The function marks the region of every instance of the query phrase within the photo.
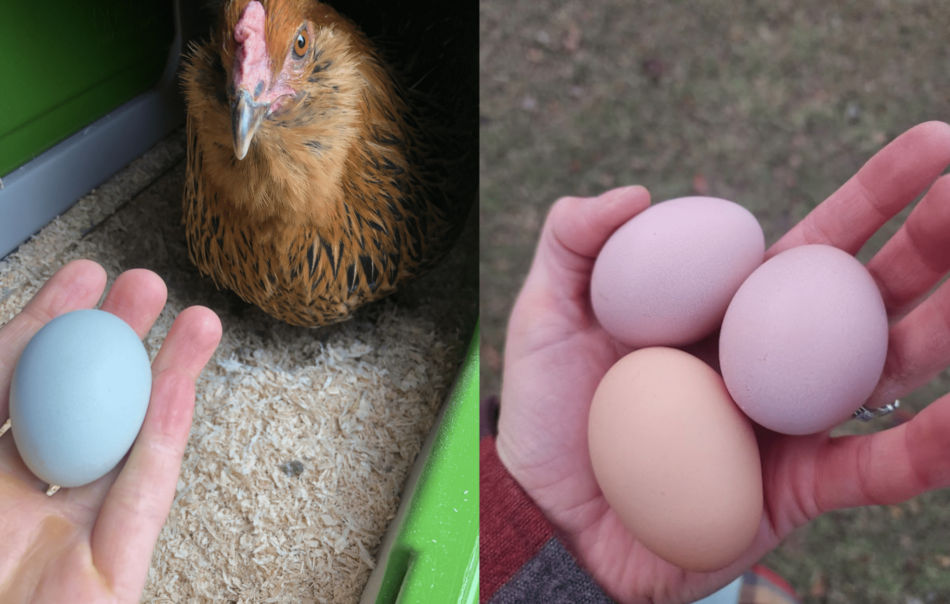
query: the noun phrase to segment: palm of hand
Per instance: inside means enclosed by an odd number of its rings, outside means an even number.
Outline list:
[[[68,502],[64,498],[48,497],[29,480],[24,480],[21,475],[30,473],[18,458],[13,462],[5,449],[10,447],[4,442],[4,464],[0,469],[0,514],[5,520],[0,526],[0,532],[4,535],[6,547],[0,560],[0,576],[8,579],[0,585],[4,601],[16,602],[117,601],[132,601],[128,598],[116,597],[93,562],[90,534],[98,512],[98,506],[78,499],[70,492]]]
[[[151,399],[143,427],[127,459],[107,475],[86,486],[62,490],[52,497],[45,496],[46,485],[34,476],[21,460],[9,433],[0,440],[0,602],[139,602],[153,548],[173,500],[181,460],[190,427],[196,378],[216,348],[221,335],[220,323],[212,311],[195,306],[180,313],[152,365],[153,381]],[[34,333],[53,317],[75,309],[92,307],[99,300],[106,283],[105,271],[90,261],[76,261],[62,268],[36,295],[23,311],[0,329],[0,421],[7,418],[9,383],[18,357]],[[119,275],[101,307],[125,320],[142,338],[165,306],[165,285],[153,272],[136,270]]]
[[[587,287],[596,254],[614,229],[650,204],[643,188],[615,189],[595,200],[567,198],[557,203],[547,221],[531,271],[511,316],[497,448],[502,462],[563,535],[566,544],[607,591],[623,602],[691,602],[732,580],[796,528],[831,509],[902,501],[928,489],[950,485],[947,437],[950,427],[950,397],[944,397],[907,424],[872,436],[831,439],[827,433],[792,438],[757,428],[763,471],[764,507],[759,531],[746,553],[730,567],[714,573],[689,573],[653,556],[626,530],[609,507],[594,479],[587,447],[587,415],[594,391],[606,371],[629,350],[600,329],[590,307]],[[950,244],[943,235],[950,226],[950,179],[939,180],[904,225],[867,266],[880,285],[890,317],[907,316],[892,325],[886,370],[869,402],[874,407],[921,386],[950,363],[950,285],[942,287],[919,305],[914,305],[950,268]],[[805,243],[827,243],[855,254],[871,234],[933,182],[950,161],[950,127],[931,122],[914,128],[876,155],[860,172],[771,249],[768,255]],[[849,223],[839,216],[849,213]]]

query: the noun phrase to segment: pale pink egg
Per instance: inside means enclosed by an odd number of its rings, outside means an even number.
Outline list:
[[[773,431],[797,435],[820,432],[848,419],[867,399],[874,389],[883,370],[888,344],[888,320],[880,293],[871,275],[854,257],[836,248],[823,245],[807,245],[788,250],[770,259],[751,274],[735,295],[725,315],[720,335],[720,360],[722,375],[733,399],[752,420]]]
[[[619,228],[606,243],[599,254],[593,270],[591,285],[592,306],[598,321],[612,336],[633,347],[685,345],[700,340],[718,327],[732,297],[749,274],[762,263],[764,255],[764,237],[758,221],[748,210],[730,201],[708,197],[686,197],[659,203],[647,209]]]

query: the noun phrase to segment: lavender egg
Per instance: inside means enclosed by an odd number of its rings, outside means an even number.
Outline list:
[[[596,260],[591,279],[591,299],[594,312],[599,322],[613,337],[635,348],[686,345],[702,339],[718,327],[733,296],[748,275],[762,263],[764,255],[764,236],[758,221],[748,210],[733,202],[712,197],[686,197],[659,203],[645,210],[620,227],[606,242]]]
[[[879,380],[884,366],[888,344],[888,320],[882,298],[873,278],[858,260],[837,248],[823,245],[806,245],[785,251],[767,261],[751,274],[739,289],[725,314],[720,335],[720,361],[723,378],[733,399],[753,421],[771,430],[792,435],[810,434],[828,429],[849,418],[870,396]]]

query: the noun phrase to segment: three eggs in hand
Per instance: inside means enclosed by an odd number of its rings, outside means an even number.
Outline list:
[[[821,432],[847,419],[869,398],[882,372],[887,348],[888,321],[881,296],[871,275],[853,256],[827,245],[806,245],[783,252],[764,262],[764,237],[756,218],[744,208],[726,200],[706,197],[688,197],[655,204],[620,227],[601,249],[592,274],[591,303],[600,324],[613,336],[636,350],[619,361],[603,379],[592,401],[588,431],[591,460],[599,486],[618,517],[648,549],[670,562],[689,570],[710,571],[725,567],[747,549],[758,530],[762,508],[762,480],[758,448],[751,420],[773,431],[794,435]],[[677,349],[700,341],[719,329],[719,374],[703,361]]]

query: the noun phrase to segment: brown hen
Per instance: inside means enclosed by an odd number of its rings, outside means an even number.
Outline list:
[[[428,270],[449,251],[459,233],[475,195],[472,137],[467,118],[413,89],[354,24],[328,6],[311,0],[233,0],[222,5],[219,22],[210,42],[194,49],[182,76],[188,108],[187,129],[188,164],[183,206],[190,256],[201,272],[276,318],[295,325],[316,326],[342,321],[361,305],[392,293],[402,284]]]

